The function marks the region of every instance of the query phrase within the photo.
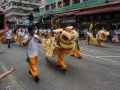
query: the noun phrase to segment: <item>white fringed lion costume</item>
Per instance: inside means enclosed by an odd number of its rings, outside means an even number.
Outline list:
[[[57,29],[55,30],[56,34],[53,38],[48,41],[46,40],[43,41],[44,48],[46,53],[46,57],[54,57],[56,54],[58,57],[58,61],[57,66],[58,66],[62,67],[63,71],[64,72],[65,72],[67,67],[64,61],[64,55],[70,55],[74,49],[75,45],[75,41],[74,41],[77,37],[77,32],[75,30],[71,30],[74,28],[71,26],[69,27],[67,27],[63,29]]]
[[[92,33],[87,32],[88,35],[90,39],[90,44],[100,46],[102,45],[102,42],[107,40],[107,37],[109,34],[110,33],[105,30],[102,30],[98,32],[96,36],[96,38],[94,38]]]

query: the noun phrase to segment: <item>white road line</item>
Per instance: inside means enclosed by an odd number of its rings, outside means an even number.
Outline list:
[[[120,57],[120,56],[95,56],[98,57]]]
[[[112,60],[99,57],[86,54],[82,54],[82,55],[95,58],[100,59],[107,61],[114,62],[112,63],[117,63],[117,61],[114,61]]]

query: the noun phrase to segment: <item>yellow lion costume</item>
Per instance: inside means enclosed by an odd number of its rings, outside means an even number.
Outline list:
[[[59,29],[55,30],[56,34],[53,38],[48,41],[46,40],[43,41],[44,48],[46,53],[46,59],[48,59],[48,57],[53,57],[57,55],[58,57],[58,61],[57,66],[62,67],[63,72],[65,73],[66,70],[67,72],[67,66],[64,61],[64,55],[71,55],[71,54],[74,49],[75,45],[75,41],[74,41],[77,37],[77,32],[75,30],[71,30],[74,28],[71,26],[69,27],[67,27],[63,29]]]
[[[92,33],[88,32],[87,33],[90,39],[88,42],[89,43],[93,45],[101,46],[103,41],[107,40],[107,37],[109,34],[110,33],[105,30],[102,30],[98,32],[96,36],[96,38],[94,38]]]

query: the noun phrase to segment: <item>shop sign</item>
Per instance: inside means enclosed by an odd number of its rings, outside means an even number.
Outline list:
[[[61,20],[61,23],[74,23],[75,21],[75,19],[71,19],[73,20]]]
[[[120,19],[120,12],[114,12],[110,13],[105,13],[101,14],[89,15],[79,16],[79,22],[82,21],[96,21],[105,20],[109,20]]]

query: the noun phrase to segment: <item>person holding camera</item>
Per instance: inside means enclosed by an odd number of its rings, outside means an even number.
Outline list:
[[[0,74],[0,80],[12,73],[13,71],[17,70],[17,67],[15,67],[11,69],[5,73]],[[7,26],[7,25],[6,23],[5,28],[6,29],[0,30],[0,36],[5,35],[3,34],[9,31],[9,30]],[[1,7],[0,9],[0,13],[4,13],[4,11]],[[4,51],[3,49],[0,53],[0,54],[4,52]]]

